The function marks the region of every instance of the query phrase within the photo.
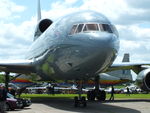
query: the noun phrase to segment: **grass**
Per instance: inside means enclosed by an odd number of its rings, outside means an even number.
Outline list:
[[[74,98],[74,96],[79,96],[76,94],[54,94],[56,95],[49,94],[51,95],[45,94],[22,94],[21,97],[26,98]],[[84,96],[85,96],[85,95],[84,94]]]
[[[76,94],[57,94],[53,95],[43,94],[22,94],[21,97],[24,98],[29,98],[33,99],[34,97],[34,99],[39,98],[65,98],[72,99],[76,96],[79,96]],[[115,99],[150,99],[150,94],[130,94],[130,96],[129,96],[125,94],[116,94],[114,95]],[[106,97],[106,99],[109,99],[110,98],[110,94],[107,94]],[[83,96],[86,96],[84,93]]]
[[[125,94],[116,94],[114,95],[115,99],[150,99],[150,94],[130,94],[130,96]],[[107,98],[111,97],[110,96],[110,94],[107,94]]]

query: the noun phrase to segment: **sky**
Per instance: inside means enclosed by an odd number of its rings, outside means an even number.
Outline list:
[[[136,0],[41,0],[42,18],[48,18],[54,21],[63,16],[70,13],[82,10],[93,10],[103,14],[117,27],[119,33],[120,41],[120,48],[118,56],[116,62],[120,62],[122,59],[124,53],[129,53],[131,58],[131,62],[150,62],[150,4],[150,0]],[[36,24],[37,24],[37,0],[0,0],[0,56],[0,60],[7,59],[23,59],[29,47],[32,43]]]

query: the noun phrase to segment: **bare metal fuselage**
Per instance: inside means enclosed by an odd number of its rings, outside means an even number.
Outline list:
[[[118,52],[119,46],[119,40],[117,35],[113,33],[103,32],[98,31],[84,32],[78,33],[73,35],[69,35],[71,29],[74,24],[81,23],[88,23],[92,22],[103,24],[103,23],[107,24],[111,24],[107,19],[107,18],[100,14],[92,11],[85,11],[83,12],[74,13],[71,15],[69,15],[62,18],[55,22],[36,40],[34,42],[31,46],[27,55],[28,60],[29,59],[33,59],[34,61],[33,67],[34,65],[36,72],[40,76],[42,80],[59,79],[84,79],[89,78],[95,76],[95,74],[106,71],[108,67],[112,64]]]

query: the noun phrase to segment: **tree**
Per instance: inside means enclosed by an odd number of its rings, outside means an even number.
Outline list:
[[[2,74],[0,74],[0,83],[4,83],[5,81],[5,76]]]

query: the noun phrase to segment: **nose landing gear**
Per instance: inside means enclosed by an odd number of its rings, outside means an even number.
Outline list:
[[[87,105],[86,97],[80,95],[82,95],[82,81],[83,80],[79,81],[79,87],[78,85],[79,94],[78,92],[79,96],[77,97],[78,96],[74,97],[74,107],[80,107],[81,106],[86,107]]]
[[[105,101],[106,97],[106,95],[105,91],[101,90],[96,91],[95,89],[91,91],[88,91],[87,94],[87,99],[91,101],[94,101],[96,99],[100,101]]]
[[[95,89],[91,91],[88,91],[87,94],[87,99],[93,101],[96,99],[99,101],[105,101],[106,97],[106,92],[104,90],[100,90],[100,86],[98,85],[100,85],[99,81],[100,79],[99,75],[97,76],[95,76]],[[78,86],[79,93],[79,97],[75,96],[77,97],[74,97],[74,106],[77,107],[81,106],[86,107],[87,105],[86,97],[82,96],[84,97],[81,97],[82,91],[82,84],[83,86],[82,80],[81,80],[78,85],[79,87]]]
[[[87,94],[87,99],[91,101],[94,101],[96,99],[100,101],[105,101],[106,97],[106,92],[104,90],[100,90],[99,83],[100,85],[99,81],[100,79],[99,75],[95,77],[95,89],[91,91],[88,91]]]
[[[77,107],[81,106],[86,107],[87,105],[86,98],[84,96],[80,98],[79,99],[76,95],[76,97],[74,97],[74,106]]]

